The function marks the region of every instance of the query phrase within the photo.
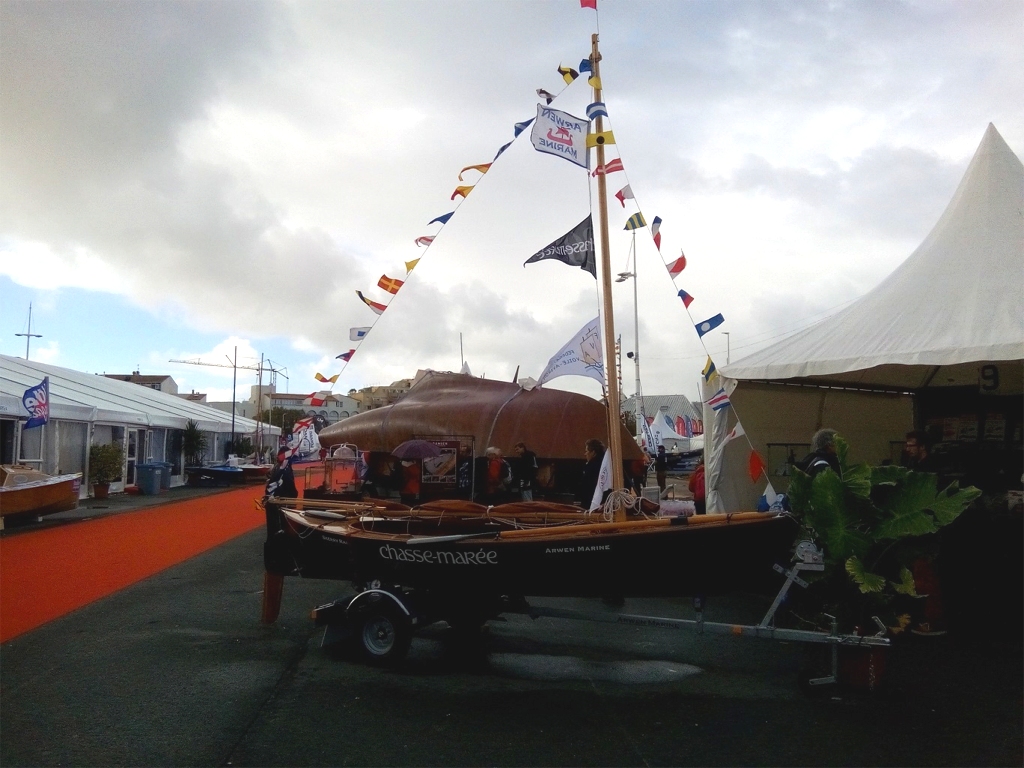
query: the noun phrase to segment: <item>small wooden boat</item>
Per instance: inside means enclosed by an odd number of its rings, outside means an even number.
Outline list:
[[[52,476],[23,465],[1,465],[0,470],[0,515],[5,516],[20,514],[45,515],[77,508],[82,477],[81,473]]]
[[[245,472],[238,466],[218,465],[216,466],[194,466],[185,468],[187,482],[191,485],[223,485],[240,484],[245,482]]]

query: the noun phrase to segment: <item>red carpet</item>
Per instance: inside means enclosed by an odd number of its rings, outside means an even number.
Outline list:
[[[263,496],[262,484],[208,496],[0,539],[0,642],[6,641],[76,609],[263,525],[264,517],[253,501]]]

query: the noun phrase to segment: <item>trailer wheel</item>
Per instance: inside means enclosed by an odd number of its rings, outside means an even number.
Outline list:
[[[356,627],[355,638],[360,655],[368,663],[380,666],[395,665],[404,658],[410,646],[412,633],[407,617],[403,616],[393,607],[383,603],[367,609],[359,618]]]

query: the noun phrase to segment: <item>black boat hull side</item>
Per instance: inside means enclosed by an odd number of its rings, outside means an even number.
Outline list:
[[[473,539],[451,542],[415,544],[357,535],[348,538],[354,579],[365,583],[378,578],[382,583],[468,594],[597,597],[618,594],[625,596],[672,596],[720,594],[737,591],[776,591],[779,584],[771,566],[788,562],[797,529],[791,518],[767,517],[759,521],[728,525],[674,525],[633,532],[617,532],[565,538],[560,541],[549,538]]]
[[[287,521],[279,507],[268,503],[265,508],[267,524],[267,539],[264,544],[264,565],[267,572],[288,576],[349,581],[353,579],[353,566],[350,549],[345,539],[336,534],[311,527],[301,531]]]

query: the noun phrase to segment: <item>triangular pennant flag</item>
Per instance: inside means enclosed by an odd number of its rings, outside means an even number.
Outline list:
[[[461,182],[463,179],[462,173],[468,170],[476,170],[483,174],[491,167],[492,163],[481,164],[471,165],[464,168],[460,171],[458,178]]]
[[[627,185],[621,189],[614,195],[620,202],[623,208],[625,207],[625,199],[635,199],[630,185]]]
[[[758,478],[765,472],[766,466],[763,460],[757,452],[752,449],[748,462],[748,471],[752,482],[757,482]]]
[[[638,212],[630,217],[627,221],[624,230],[634,230],[642,228],[647,225],[641,212]]]
[[[510,146],[512,142],[510,141],[500,147],[498,151],[495,156],[494,161]]]
[[[555,259],[563,262],[571,266],[578,266],[582,269],[589,272],[596,278],[596,254],[594,243],[592,217],[588,215],[583,221],[567,233],[528,259],[523,265],[547,259]]]
[[[720,313],[700,323],[695,326],[700,337],[702,337],[707,333],[721,325],[724,321],[724,316]]]
[[[336,374],[331,377],[325,377],[321,374],[318,371],[315,375],[316,380],[322,383],[336,383],[338,379],[340,374]]]
[[[447,223],[449,219],[454,215],[454,211],[445,214],[437,217],[428,222],[428,225],[437,222],[439,222],[443,224]]]
[[[694,300],[692,296],[688,294],[685,290],[679,290],[678,295],[684,303],[684,307],[688,309],[690,305]]]
[[[622,172],[624,169],[621,159],[616,158],[603,165],[599,166],[593,171],[592,176],[596,177],[597,176],[610,174],[616,172]]]
[[[360,299],[362,301],[378,315],[382,314],[387,307],[387,305],[381,304],[373,301],[363,295],[362,292],[357,290],[356,292]]]
[[[560,65],[558,68],[559,73],[567,84],[571,84],[579,75],[577,71],[568,67],[564,67]]]
[[[702,370],[702,374],[705,380],[705,381],[709,381],[716,373],[716,367],[709,355],[706,364]]]
[[[452,194],[450,199],[454,200],[456,196],[460,196],[464,198],[467,197],[475,185],[469,185],[467,186],[457,186],[455,190]]]
[[[514,137],[518,137],[534,120],[536,118],[530,118],[529,120],[523,121],[515,124],[514,129]]]
[[[392,294],[397,294],[400,289],[404,284],[404,281],[397,279],[390,278],[386,275],[382,275],[378,282],[378,287]]]
[[[555,95],[551,93],[544,89],[537,89],[536,92],[539,97],[545,99],[546,104],[549,105],[555,99]]]
[[[355,349],[350,349],[349,351],[338,355],[335,359],[340,359],[346,362],[350,361],[355,352]]]
[[[685,269],[687,263],[685,255],[681,252],[680,257],[666,266],[670,275],[673,279]]]
[[[581,60],[579,67],[579,71],[581,75],[586,72],[593,73],[592,65],[589,58]]]
[[[416,245],[421,246],[429,246],[433,241],[435,239],[434,236],[421,236],[415,240]]]
[[[419,259],[415,259],[410,261],[405,262],[405,266],[407,271],[407,274],[411,272],[415,267],[418,263]]]
[[[587,134],[586,143],[588,147],[594,147],[602,145],[607,145],[616,144],[613,131],[603,131],[601,132],[591,133]]]
[[[660,251],[661,242],[660,227],[662,221],[659,216],[655,216],[651,225],[651,230],[654,242],[658,250]]]
[[[596,90],[602,90],[602,86],[600,78],[596,76],[589,77],[588,84]]]

